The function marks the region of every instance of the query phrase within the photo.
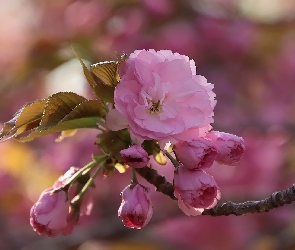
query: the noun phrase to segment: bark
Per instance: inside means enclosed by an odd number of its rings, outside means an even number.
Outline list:
[[[275,208],[289,204],[295,201],[295,183],[293,186],[285,190],[275,192],[269,197],[265,199],[257,201],[248,201],[240,203],[235,203],[231,201],[228,201],[222,204],[218,205],[211,209],[205,210],[201,215],[222,216],[227,216],[232,214],[237,216],[242,215],[249,213],[254,213],[267,212]],[[166,195],[170,197],[171,199],[176,200],[176,198],[174,195],[174,188],[172,184],[167,181],[165,177],[158,174],[156,170],[148,167],[140,168],[135,170],[150,183],[156,187],[156,191],[161,192]]]

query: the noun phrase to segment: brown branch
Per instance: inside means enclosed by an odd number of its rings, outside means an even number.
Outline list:
[[[157,171],[154,169],[147,167],[143,167],[145,168],[136,168],[136,171],[144,178],[150,183],[156,187],[156,191],[161,192],[169,197],[174,200],[177,200],[175,196],[174,195],[174,188],[172,184],[168,182],[164,176],[159,175]]]
[[[289,204],[295,201],[295,183],[293,186],[283,191],[275,192],[269,197],[263,200],[257,201],[248,201],[241,203],[234,203],[230,201],[224,203],[220,205],[216,205],[214,208],[206,210],[201,215],[221,216],[225,215],[226,216],[233,214],[237,216],[242,215],[248,213],[254,213],[267,212],[272,209]]]
[[[229,201],[222,204],[218,205],[211,209],[205,210],[201,215],[222,216],[227,216],[232,214],[238,216],[243,215],[249,213],[254,213],[267,212],[272,209],[289,204],[295,201],[295,183],[293,186],[285,190],[273,193],[271,196],[263,200],[257,201],[248,201],[241,203],[236,203]],[[136,169],[137,172],[150,183],[156,187],[156,191],[161,192],[166,195],[170,197],[171,199],[176,200],[176,198],[174,195],[174,189],[173,185],[166,180],[164,176],[159,175],[156,170],[148,167],[143,167],[145,168]]]

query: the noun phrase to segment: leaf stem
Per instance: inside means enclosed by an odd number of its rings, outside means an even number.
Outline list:
[[[93,184],[95,179],[99,173],[102,169],[103,166],[99,166],[101,167],[98,167],[94,173],[89,179],[83,187],[79,194],[75,196],[71,203],[73,203],[79,200],[82,201],[83,198],[90,186],[91,187]]]
[[[63,190],[67,192],[67,191],[72,184],[80,177],[83,175],[85,175],[90,172],[93,168],[99,164],[100,164],[105,161],[108,157],[107,155],[94,155],[93,157],[93,161],[89,163],[77,171],[72,177],[67,180],[63,186],[52,191],[52,193],[54,193]]]

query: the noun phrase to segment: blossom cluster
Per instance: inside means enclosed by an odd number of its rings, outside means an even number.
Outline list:
[[[157,51],[153,50],[138,50],[117,62],[120,77],[117,84],[114,84],[114,96],[113,103],[104,100],[107,111],[103,117],[106,126],[99,135],[96,143],[104,154],[94,159],[94,163],[87,166],[80,170],[67,172],[52,188],[45,190],[31,210],[31,224],[36,232],[43,235],[54,236],[59,233],[66,234],[70,233],[80,216],[90,213],[91,202],[86,198],[90,186],[101,169],[105,176],[109,176],[112,169],[121,167],[122,172],[126,171],[129,166],[132,170],[132,181],[121,193],[122,201],[118,214],[126,227],[140,229],[150,221],[153,211],[149,189],[138,182],[136,175],[136,169],[153,167],[150,161],[152,155],[163,155],[159,160],[156,156],[156,161],[162,165],[166,164],[166,156],[174,164],[174,195],[177,199],[179,208],[188,216],[200,215],[204,210],[214,207],[221,196],[219,188],[213,177],[205,172],[215,161],[227,165],[237,165],[245,149],[243,138],[227,133],[214,131],[212,127],[214,110],[216,103],[213,87],[203,76],[197,75],[195,63],[186,56],[166,50]],[[116,77],[107,75],[111,70],[107,68],[99,72],[108,84],[112,86],[112,79]],[[101,166],[90,178],[90,173],[97,163]],[[101,121],[98,126],[104,126]],[[71,191],[75,186],[75,191]]]
[[[108,113],[106,120],[110,129],[115,130],[128,128],[134,143],[140,145],[145,140],[156,140],[162,148],[172,145],[177,161],[172,161],[175,167],[174,184],[174,194],[178,200],[178,205],[183,212],[190,216],[200,215],[206,209],[214,207],[220,198],[220,191],[213,177],[203,170],[212,166],[214,161],[228,165],[234,165],[238,163],[245,149],[242,138],[231,134],[211,130],[211,124],[213,120],[214,108],[216,103],[212,84],[208,83],[204,77],[197,75],[194,61],[183,55],[166,50],[161,51],[147,50],[140,50],[131,54],[122,69],[124,73],[115,90],[115,108]],[[121,151],[122,156],[128,165],[136,168],[146,166],[148,155],[141,146],[135,145]],[[139,214],[135,210],[129,209],[129,215],[123,214],[119,211],[119,215],[123,218],[130,215]],[[151,216],[143,215],[148,221]],[[134,208],[141,202],[136,201]],[[133,195],[134,199],[139,196]],[[146,195],[142,195],[144,200]],[[146,225],[145,221],[142,226]]]

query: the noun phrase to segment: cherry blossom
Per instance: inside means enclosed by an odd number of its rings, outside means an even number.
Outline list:
[[[140,229],[145,226],[150,220],[152,216],[153,211],[152,206],[147,188],[139,184],[131,184],[124,189],[121,194],[122,198],[122,202],[120,207],[118,211],[118,216],[121,217],[123,222],[126,227]]]

